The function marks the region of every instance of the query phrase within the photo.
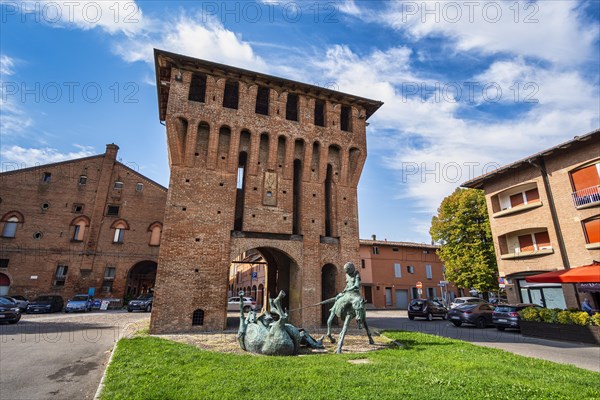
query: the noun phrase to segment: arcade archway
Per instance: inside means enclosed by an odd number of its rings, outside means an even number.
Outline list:
[[[258,247],[246,251],[231,261],[227,295],[229,297],[237,297],[240,289],[245,292],[244,297],[253,297],[256,302],[256,311],[260,312],[266,309],[268,298],[275,298],[282,289],[287,294],[281,304],[290,312],[289,317],[290,321],[301,320],[300,307],[301,296],[299,284],[297,263],[288,255],[280,250],[269,247]],[[228,329],[239,324],[239,311],[230,309],[228,316]]]
[[[147,260],[136,263],[130,270],[128,274],[125,292],[126,296],[134,297],[143,294],[153,292],[155,284],[157,267],[157,262]]]

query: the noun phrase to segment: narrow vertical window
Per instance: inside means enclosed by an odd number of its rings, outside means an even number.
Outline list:
[[[432,266],[428,264],[425,265],[426,269],[426,275],[427,279],[432,279]]]
[[[54,283],[53,281],[54,286],[64,286],[65,284],[67,274],[68,270],[68,266],[64,265],[58,265],[56,269]]]
[[[341,130],[345,131],[350,132],[352,131],[351,116],[351,108],[348,106],[342,106],[341,111],[340,126]]]
[[[116,228],[115,231],[113,239],[113,243],[123,243],[124,237],[124,229],[120,228]]]
[[[189,89],[189,94],[188,98],[190,101],[201,102],[205,102],[206,86],[206,80],[207,78],[205,74],[193,73]]]
[[[257,92],[256,101],[255,114],[269,115],[269,97],[270,91],[268,87],[259,86]]]
[[[42,183],[45,184],[49,184],[51,182],[51,178],[52,174],[49,172],[44,172],[42,176]]]
[[[298,121],[298,96],[299,95],[290,93],[287,98],[286,109],[286,119],[289,120],[294,121]]]
[[[401,268],[401,264],[397,263],[394,264],[394,269],[395,277],[397,278],[401,278],[402,276]]]
[[[236,197],[235,210],[234,231],[243,231],[244,202],[245,192],[245,185],[247,157],[247,153],[242,151],[239,155],[238,169]]]
[[[332,236],[332,203],[333,169],[330,163],[327,167],[324,192],[325,192],[325,236]]]
[[[315,102],[314,115],[314,125],[319,126],[325,126],[325,117],[324,113],[325,109],[325,105],[324,101],[320,100],[316,100]]]
[[[301,196],[302,167],[302,163],[301,160],[295,159],[293,167],[293,215],[292,228],[293,234],[300,234],[300,218]]]
[[[235,109],[239,108],[238,107],[239,93],[239,82],[227,81],[225,85],[223,103],[223,107]]]

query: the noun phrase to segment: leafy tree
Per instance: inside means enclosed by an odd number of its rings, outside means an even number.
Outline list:
[[[480,190],[457,188],[452,194],[444,199],[438,209],[438,215],[433,217],[430,232],[433,239],[442,245],[438,253],[446,268],[446,278],[461,287],[473,288],[482,293],[498,289],[498,271],[484,193]]]

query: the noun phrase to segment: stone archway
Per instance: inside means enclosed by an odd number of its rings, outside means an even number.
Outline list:
[[[233,259],[230,266],[230,280],[228,286],[241,287],[246,292],[245,296],[251,296],[255,298],[259,311],[266,305],[268,298],[275,298],[281,290],[285,291],[286,295],[282,302],[283,306],[289,310],[293,310],[294,315],[290,315],[290,321],[295,320],[301,321],[301,310],[294,310],[300,308],[301,296],[298,268],[297,263],[287,254],[280,250],[273,247],[262,246],[250,249],[245,251]],[[229,315],[227,326],[231,327],[234,322]]]
[[[137,263],[128,271],[127,280],[125,291],[126,296],[134,297],[155,291],[154,290],[157,268],[157,262],[146,260]]]
[[[0,273],[0,295],[7,295],[9,291],[10,285],[10,279],[6,274],[2,273]]]

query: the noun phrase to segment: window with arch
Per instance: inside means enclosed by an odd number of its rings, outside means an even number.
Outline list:
[[[111,227],[114,231],[113,238],[113,243],[117,244],[121,244],[124,243],[124,234],[126,230],[129,230],[129,227],[127,223],[123,220],[118,220],[113,223]]]
[[[149,244],[151,246],[159,246],[160,244],[161,237],[162,231],[162,224],[159,222],[155,222],[147,229],[150,233]]]
[[[3,224],[2,233],[2,237],[7,238],[13,238],[16,236],[16,232],[18,224],[23,222],[23,217],[20,213],[16,212],[9,212],[3,216],[2,220]]]
[[[80,242],[84,240],[84,237],[86,229],[89,225],[89,219],[86,217],[78,217],[71,222],[71,226],[73,226],[73,230],[72,241],[76,242]]]

